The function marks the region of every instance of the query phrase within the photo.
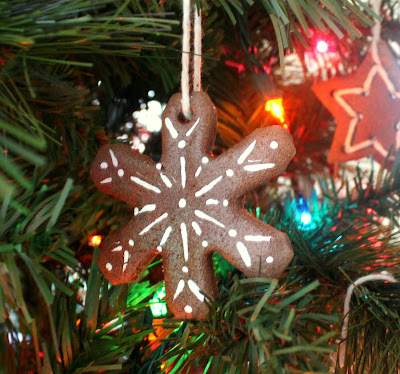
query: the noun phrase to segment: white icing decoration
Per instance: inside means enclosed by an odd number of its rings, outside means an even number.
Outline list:
[[[205,164],[207,164],[209,162],[209,158],[207,157],[203,157],[202,159],[202,163]]]
[[[240,255],[241,255],[242,259],[247,267],[250,267],[251,265],[251,259],[249,255],[248,251],[244,244],[241,242],[237,242],[236,246],[238,250]]]
[[[267,163],[263,164],[249,165],[244,166],[244,170],[253,172],[256,171],[264,170],[273,168],[276,165],[273,163]]]
[[[184,157],[182,157],[180,158],[181,168],[181,175],[182,187],[185,188],[186,182],[186,161]]]
[[[223,206],[226,206],[224,207],[228,206],[229,203],[228,200],[225,199],[223,202]]]
[[[149,204],[147,205],[146,205],[140,210],[137,208],[134,209],[134,215],[136,215],[147,212],[154,211],[156,208],[156,204]]]
[[[225,228],[225,225],[215,219],[214,218],[199,210],[195,210],[195,215],[202,219],[207,220],[223,228]]]
[[[170,119],[167,117],[165,120],[165,122],[166,126],[170,133],[172,138],[175,139],[178,137],[178,133],[174,127]]]
[[[205,247],[207,247],[208,246],[208,242],[205,240],[202,241],[202,246]]]
[[[147,182],[144,181],[137,177],[131,176],[130,179],[135,183],[147,189],[157,193],[161,193],[161,190],[158,188],[152,185]]]
[[[245,150],[239,158],[237,162],[238,164],[242,164],[250,154],[253,150],[255,146],[256,142],[256,140],[254,140]]]
[[[186,136],[189,137],[192,133],[198,124],[200,119],[200,117],[199,117],[191,128],[187,131]]]
[[[172,186],[172,184],[168,177],[165,174],[161,173],[160,174],[162,180],[168,188],[171,188]]]
[[[206,201],[206,205],[216,205],[220,202],[218,200],[214,199],[209,199]]]
[[[193,280],[189,279],[188,281],[188,285],[190,289],[197,298],[202,302],[204,302],[204,300],[205,296],[200,292],[200,288],[199,287]]]
[[[107,162],[102,162],[100,165],[101,169],[107,169],[108,167],[108,166]]]
[[[130,239],[128,243],[129,243],[130,246],[134,246],[134,240],[132,239]]]
[[[147,232],[155,225],[161,221],[168,217],[168,213],[165,213],[159,217],[154,221],[151,223],[140,232],[139,235],[142,235]]]
[[[109,271],[110,271],[114,268],[113,267],[111,263],[107,263],[106,265],[106,269]]]
[[[187,228],[185,223],[181,223],[180,227],[181,229],[181,233],[183,246],[184,256],[185,261],[187,261],[189,257],[188,248],[188,239]]]
[[[195,193],[195,196],[198,197],[208,192],[213,189],[214,186],[222,180],[222,176],[219,177],[212,181],[208,184]]]
[[[187,266],[183,266],[182,269],[183,272],[187,273],[189,270]]]
[[[183,198],[180,199],[178,204],[180,208],[185,208],[186,204],[186,200]]]
[[[156,166],[156,167],[159,171],[160,169],[161,171],[162,165],[161,163],[157,163]]]
[[[157,246],[157,250],[160,252],[162,252],[162,247],[161,246]]]
[[[250,160],[250,159],[247,161],[251,163],[263,161],[261,159],[255,160]]]
[[[268,241],[269,242],[271,238],[271,236],[253,235],[247,235],[243,238],[247,241],[258,242]]]
[[[119,169],[118,172],[118,176],[122,177],[124,174],[124,170],[123,169]]]
[[[180,293],[181,293],[184,288],[185,284],[185,282],[182,278],[178,283],[176,291],[174,295],[173,300],[175,300]]]
[[[115,155],[113,151],[110,149],[109,151],[114,167],[117,167],[118,165],[118,160]]]
[[[232,177],[234,174],[233,170],[232,169],[228,169],[226,170],[226,174],[228,177]]]
[[[276,141],[272,141],[270,144],[270,148],[273,149],[277,149],[278,147],[278,143]]]
[[[122,250],[122,246],[118,246],[113,249],[112,250],[111,252],[121,251]]]
[[[197,235],[200,236],[202,232],[201,228],[200,227],[197,222],[193,221],[192,224],[192,226]]]
[[[228,232],[229,236],[234,237],[238,236],[237,235],[237,231],[233,229],[230,229]]]
[[[202,169],[202,165],[201,167],[200,165],[196,171],[195,176],[197,178],[199,176]]]
[[[268,256],[266,260],[267,263],[272,263],[274,260],[272,256]]]
[[[172,231],[172,227],[170,226],[168,226],[163,235],[159,246],[160,247],[164,245],[168,239],[169,236]]]
[[[123,272],[125,272],[128,264],[128,261],[130,257],[129,251],[125,250],[124,253],[124,259]]]
[[[178,148],[182,149],[185,148],[186,144],[186,141],[185,140],[181,140],[180,142],[179,140],[178,147]]]
[[[110,183],[112,180],[112,178],[110,177],[105,179],[100,182],[101,184]]]
[[[192,313],[192,307],[190,305],[186,305],[184,309],[186,313]]]

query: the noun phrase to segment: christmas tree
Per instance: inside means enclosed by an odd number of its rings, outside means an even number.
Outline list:
[[[245,194],[242,202],[249,215],[287,234],[295,255],[279,278],[247,277],[216,250],[212,258],[218,292],[214,298],[206,298],[207,319],[176,319],[165,301],[165,271],[174,271],[163,265],[163,258],[157,255],[132,282],[112,286],[102,273],[101,245],[132,219],[145,220],[141,212],[97,189],[89,171],[102,144],[121,147],[121,143],[151,158],[157,166],[162,154],[161,143],[162,112],[171,95],[180,91],[182,18],[182,3],[108,0],[0,0],[0,103],[0,373],[76,373],[93,372],[142,373],[398,373],[400,369],[400,309],[398,217],[400,186],[400,104],[398,55],[399,5],[397,1],[367,3],[361,0],[275,0],[249,1],[223,0],[194,2],[202,14],[202,86],[217,108],[218,128],[212,154],[217,158],[257,129],[268,132],[276,124],[291,134],[297,152],[285,172]],[[110,150],[110,165],[119,165]],[[270,142],[270,149],[277,149],[277,143]],[[228,178],[237,170],[226,170]],[[134,254],[125,255],[135,262]]]

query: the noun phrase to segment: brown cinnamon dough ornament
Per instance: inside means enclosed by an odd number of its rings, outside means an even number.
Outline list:
[[[102,146],[92,166],[91,174],[97,188],[130,204],[134,210],[134,217],[125,227],[110,236],[109,240],[102,244],[99,257],[99,268],[113,285],[134,281],[158,253],[162,254],[168,306],[177,318],[205,319],[209,310],[204,302],[206,298],[214,299],[217,295],[216,281],[211,256],[213,252],[218,252],[249,277],[265,276],[278,277],[293,258],[293,253],[288,237],[283,233],[249,215],[242,207],[241,196],[265,180],[283,172],[295,153],[291,136],[286,130],[277,126],[256,130],[238,144],[215,159],[210,153],[215,140],[217,125],[215,107],[205,92],[193,92],[191,96],[193,119],[188,123],[181,123],[179,119],[181,110],[181,93],[172,96],[162,116],[162,157],[159,163],[133,151],[129,146],[119,144]]]

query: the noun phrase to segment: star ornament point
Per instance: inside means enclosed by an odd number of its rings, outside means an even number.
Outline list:
[[[334,78],[327,81],[318,83],[313,86],[313,91],[335,118],[337,122],[337,126],[328,159],[331,163],[348,161],[368,157],[372,154],[376,160],[382,162],[387,158],[390,147],[394,145],[396,151],[400,146],[400,94],[399,90],[400,70],[394,57],[385,43],[379,43],[379,59],[370,51],[355,73],[345,77]],[[390,160],[394,158],[392,153]]]
[[[220,156],[214,158],[211,153],[217,129],[215,108],[207,95],[202,92],[192,93],[191,101],[194,118],[188,123],[180,123],[180,93],[172,96],[163,114],[162,143],[162,157],[158,163],[122,144],[106,145],[101,148],[92,166],[91,174],[97,188],[130,204],[133,209],[133,218],[127,225],[112,235],[101,245],[99,257],[99,268],[113,285],[134,281],[158,253],[162,255],[168,306],[177,318],[205,319],[208,313],[206,301],[215,299],[217,295],[216,281],[211,257],[213,252],[218,252],[247,276],[252,277],[262,276],[277,277],[282,273],[293,257],[293,252],[288,237],[283,233],[249,215],[242,207],[241,199],[244,194],[268,179],[283,172],[296,152],[290,134],[282,128],[277,126],[257,130]]]

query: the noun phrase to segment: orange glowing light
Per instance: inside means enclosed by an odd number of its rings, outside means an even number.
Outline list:
[[[285,113],[284,108],[282,102],[282,98],[278,98],[276,99],[272,99],[267,101],[265,107],[265,111],[269,112],[281,122],[282,126],[286,129],[288,129],[288,125],[286,122],[285,117]]]
[[[99,235],[94,235],[89,238],[90,243],[94,246],[98,246],[100,245],[102,241],[102,237]]]

